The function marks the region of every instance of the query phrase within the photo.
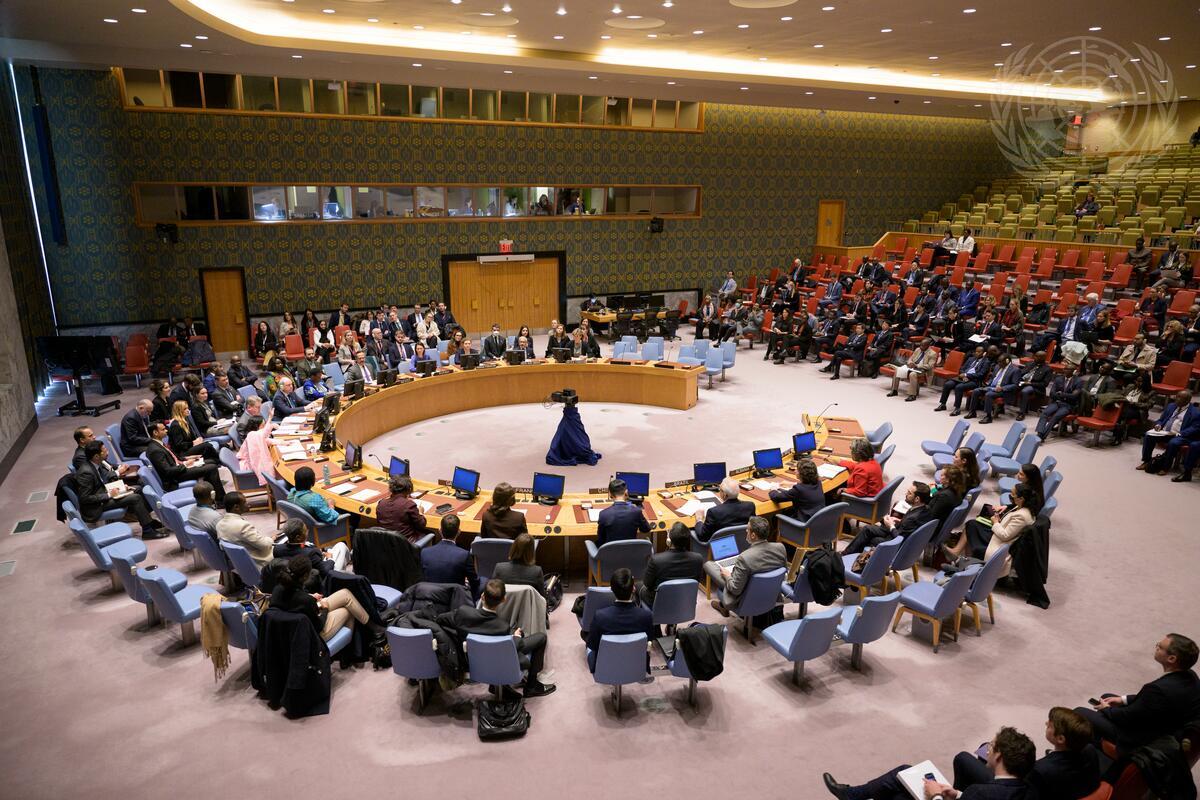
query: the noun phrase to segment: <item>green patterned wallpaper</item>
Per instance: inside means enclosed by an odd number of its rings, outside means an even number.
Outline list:
[[[51,121],[70,244],[51,248],[48,261],[61,325],[160,320],[173,313],[202,315],[197,268],[245,266],[251,314],[275,313],[283,307],[328,309],[346,297],[355,307],[426,299],[441,291],[440,256],[445,253],[493,252],[503,235],[513,239],[518,250],[566,250],[569,294],[713,285],[721,272],[774,267],[811,248],[818,198],[847,199],[847,244],[874,241],[889,220],[909,218],[998,174],[1003,163],[985,121],[709,104],[704,134],[691,134],[123,111],[110,72],[41,69],[41,84]],[[703,219],[668,220],[665,233],[651,236],[642,220],[370,225],[336,224],[182,228],[178,246],[160,245],[150,230],[133,226],[132,182],[141,181],[377,182],[614,183],[703,185]],[[28,75],[18,76],[23,98],[28,99]]]

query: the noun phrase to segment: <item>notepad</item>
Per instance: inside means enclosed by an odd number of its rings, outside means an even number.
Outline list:
[[[761,490],[771,490],[775,488],[777,484],[772,483],[762,479],[751,481],[751,485],[755,488]]]
[[[821,479],[826,480],[835,478],[847,469],[835,464],[822,464],[818,466],[818,474]]]
[[[380,492],[372,489],[366,489],[350,495],[350,499],[360,502],[371,502],[380,496]]]
[[[705,507],[703,503],[696,499],[690,499],[683,505],[677,509],[677,513],[682,516],[694,516],[696,512]]]
[[[114,490],[118,492],[114,499],[120,499],[132,493],[130,487],[121,480],[105,483],[105,492],[111,495]]]
[[[305,460],[307,459],[307,455],[302,451],[288,451],[280,454],[284,462],[291,462]]]
[[[418,507],[423,514],[431,512],[434,508],[433,504],[427,501],[421,500],[415,500]]]
[[[927,760],[898,773],[897,778],[915,800],[923,800],[925,796],[924,786],[925,776],[929,774],[933,774],[933,780],[943,784],[949,785],[950,783],[931,761]]]
[[[592,508],[588,510],[588,518],[590,522],[598,522],[599,516],[602,509]]]
[[[694,493],[694,497],[698,500],[716,499],[716,494],[709,490],[702,490]]]
[[[327,488],[329,492],[340,496],[344,496],[352,490],[354,486],[354,484],[347,482]]]

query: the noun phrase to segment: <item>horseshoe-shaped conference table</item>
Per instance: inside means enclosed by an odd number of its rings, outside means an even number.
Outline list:
[[[346,441],[360,446],[390,431],[429,419],[481,408],[544,402],[552,392],[568,387],[575,389],[582,403],[631,403],[686,410],[696,405],[701,367],[668,362],[617,362],[601,359],[582,363],[531,362],[465,370],[444,367],[443,373],[398,383],[345,405],[334,420],[338,449],[324,454],[315,451],[318,438],[311,435],[312,414],[307,416],[298,434],[274,434],[271,450],[279,476],[293,484],[295,471],[307,465],[318,475],[315,490],[337,510],[359,515],[365,528],[375,517],[376,503],[387,495],[387,473],[367,463],[350,473],[342,466]],[[606,495],[593,492],[566,493],[554,507],[533,502],[529,492],[518,489],[517,509],[525,513],[529,532],[536,538],[563,540],[563,573],[571,562],[571,541],[595,536],[596,527],[588,512],[608,505]],[[479,534],[483,513],[491,503],[491,491],[482,489],[471,501],[456,498],[446,479],[413,474],[414,497],[430,505],[424,512],[430,528],[436,528],[444,514],[459,514],[461,532]],[[693,527],[696,518],[679,510],[693,497],[689,479],[692,464],[679,464],[680,480],[650,491],[642,505],[657,545],[676,520]],[[812,419],[805,413],[797,423],[816,432],[818,449],[812,455],[819,464],[849,457],[850,442],[864,434],[859,421],[849,418]],[[758,514],[773,514],[783,507],[769,499],[770,488],[751,484],[752,466],[733,468],[729,473],[743,484],[740,499],[753,502]],[[789,450],[777,476],[764,479],[771,484],[794,482],[793,457]],[[286,461],[278,448],[294,439],[306,449],[303,459],[291,454]],[[822,482],[826,492],[845,484],[845,472]],[[730,454],[737,461],[748,458],[749,453]],[[329,485],[323,479],[324,467],[329,467]],[[575,555],[580,558],[584,547],[578,546]],[[352,478],[363,478],[349,486]]]

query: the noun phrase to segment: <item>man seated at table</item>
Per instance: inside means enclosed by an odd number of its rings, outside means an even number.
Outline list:
[[[380,500],[376,505],[377,526],[402,534],[413,544],[426,535],[427,520],[416,503],[411,497],[413,486],[411,478],[406,475],[391,476],[388,482],[389,496]]]
[[[629,502],[627,485],[624,480],[614,479],[609,482],[608,491],[613,504],[599,512],[596,541],[598,547],[610,542],[633,539],[650,531],[650,524],[646,519],[641,505],[634,505]]]
[[[363,381],[366,385],[374,385],[376,382],[376,376],[375,372],[366,361],[366,352],[360,349],[355,352],[355,362],[348,367],[345,372],[345,379],[347,382],[359,380]]]
[[[724,616],[728,616],[731,607],[736,606],[754,574],[767,572],[787,565],[786,549],[782,543],[768,541],[770,530],[769,522],[762,516],[752,516],[747,524],[746,537],[747,547],[738,556],[731,568],[726,568],[713,561],[704,562],[704,571],[720,590],[717,597],[711,601],[712,607]]]
[[[708,542],[716,532],[726,527],[744,524],[753,516],[755,509],[753,502],[739,500],[739,486],[737,481],[727,476],[720,484],[719,495],[721,502],[711,508],[701,508],[695,513],[696,523],[695,530],[697,538],[702,542]]]
[[[487,582],[481,594],[481,607],[465,605],[437,617],[438,624],[463,640],[471,633],[488,636],[513,634],[522,669],[528,670],[523,695],[527,699],[553,693],[557,687],[553,684],[542,683],[538,678],[544,664],[547,637],[545,633],[526,634],[519,628],[515,628],[498,616],[497,611],[506,598],[506,587],[502,581],[494,578]]]
[[[305,466],[298,469],[294,476],[294,487],[289,493],[287,501],[305,510],[321,525],[328,525],[338,521],[339,513],[320,495],[313,491],[316,481],[315,471],[310,467]]]
[[[516,341],[515,345],[515,349],[525,353],[524,360],[531,360],[536,358],[532,343],[526,336],[519,336]]]
[[[282,418],[294,414],[300,414],[316,406],[319,401],[308,403],[295,391],[295,385],[291,377],[284,377],[279,380],[279,388],[272,399],[272,403],[276,417]]]
[[[610,579],[610,586],[614,599],[613,605],[601,609],[594,614],[588,631],[587,644],[587,657],[589,669],[594,674],[598,650],[601,646],[601,640],[604,635],[616,635],[645,633],[648,640],[654,639],[656,633],[651,611],[635,602],[633,594],[635,582],[630,569],[622,567],[614,571]]]

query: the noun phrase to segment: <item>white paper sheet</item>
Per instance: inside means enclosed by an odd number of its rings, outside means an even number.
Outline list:
[[[380,492],[372,489],[365,489],[354,494],[350,495],[350,499],[364,503],[373,501],[380,496]]]
[[[684,505],[677,509],[677,513],[683,516],[693,516],[696,512],[705,507],[705,505],[698,500],[694,499],[689,499]]]
[[[950,785],[950,783],[931,761],[927,760],[898,773],[897,778],[915,800],[924,800],[925,796],[924,787],[925,775],[933,773],[933,779],[942,784]]]
[[[818,474],[821,479],[831,479],[839,475],[846,470],[845,468],[834,464],[822,464],[818,466]]]
[[[326,490],[337,495],[343,496],[350,492],[354,488],[354,484],[348,482],[330,487]]]

